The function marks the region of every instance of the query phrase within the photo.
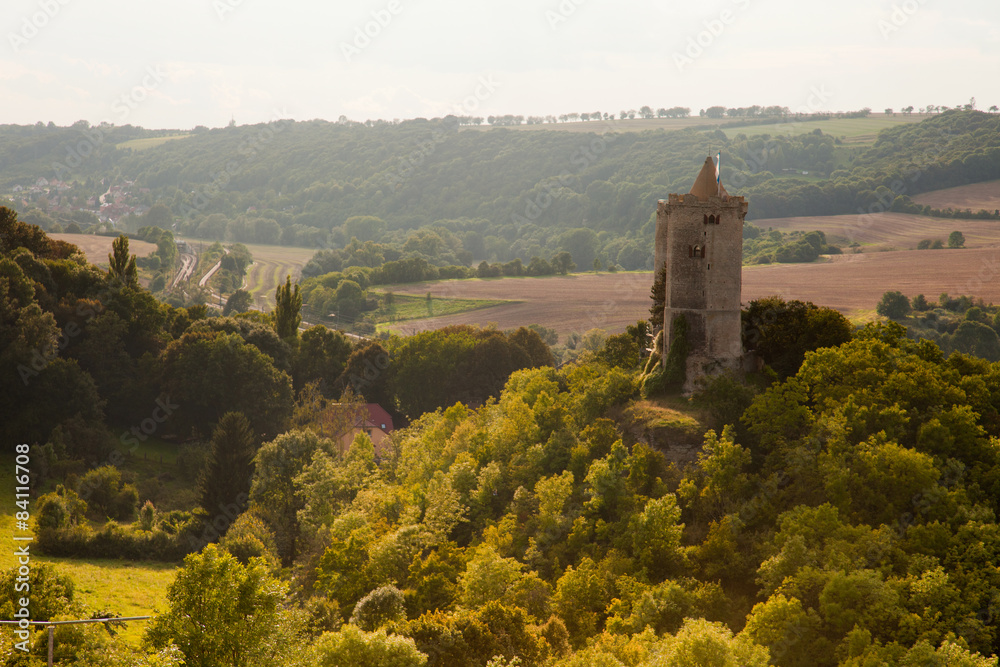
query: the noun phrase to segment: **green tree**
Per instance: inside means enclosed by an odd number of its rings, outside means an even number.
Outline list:
[[[949,234],[948,241],[948,247],[954,249],[959,248],[963,248],[965,243],[965,237],[961,231],[954,231]]]
[[[80,498],[86,502],[91,509],[95,509],[103,516],[118,520],[129,520],[134,516],[138,499],[138,493],[133,485],[122,482],[121,473],[115,466],[106,465],[89,471],[80,479],[77,489]]]
[[[248,416],[255,433],[267,437],[272,437],[283,430],[292,413],[293,399],[291,378],[284,372],[276,369],[272,360],[255,346],[248,344],[236,333],[210,332],[189,332],[166,348],[162,356],[163,376],[171,399],[177,407],[171,418],[206,435],[226,412],[240,412]]]
[[[155,203],[143,216],[141,224],[144,226],[155,227],[166,230],[171,228],[173,224],[173,217],[168,207],[162,203]]]
[[[1000,338],[992,327],[980,322],[968,320],[961,322],[950,338],[944,337],[941,344],[949,344],[953,350],[983,358],[992,362],[1000,361]]]
[[[767,649],[754,643],[743,635],[733,636],[732,632],[722,623],[712,623],[708,621],[687,619],[682,627],[674,637],[667,637],[648,662],[649,667],[767,667],[770,663],[770,657]]]
[[[338,632],[324,633],[309,650],[307,658],[309,664],[321,667],[421,667],[427,663],[427,655],[418,651],[413,639],[396,635],[389,635],[383,630],[375,632],[366,632],[352,625],[346,625]]]
[[[573,271],[577,266],[574,262],[572,253],[565,251],[561,251],[552,257],[551,262],[552,267],[555,272],[560,274],[565,275]]]
[[[301,390],[308,382],[319,381],[322,391],[331,398],[343,391],[337,385],[337,381],[343,373],[352,352],[352,347],[347,337],[341,332],[331,330],[321,325],[316,325],[302,332],[297,349],[294,351],[292,366],[294,383],[297,390]]]
[[[650,315],[649,320],[654,336],[662,330],[664,326],[664,318],[666,294],[666,267],[664,266],[655,272],[654,282],[652,287],[650,296],[653,302],[649,309]]]
[[[109,267],[108,274],[110,278],[114,279],[125,285],[135,287],[138,283],[136,261],[136,255],[129,255],[129,240],[127,236],[121,235],[113,241],[112,247],[113,251],[108,255]]]
[[[406,613],[403,594],[399,589],[391,585],[387,585],[375,589],[358,601],[354,609],[350,622],[366,632],[373,632],[390,623],[406,620]]]
[[[911,309],[911,305],[909,299],[899,291],[888,291],[883,294],[882,298],[876,308],[878,314],[893,320],[900,320],[906,317],[909,313]]]
[[[280,337],[284,339],[289,339],[297,337],[299,324],[301,320],[301,313],[302,299],[298,284],[296,284],[293,292],[289,274],[284,285],[277,285],[275,296],[275,307],[274,314],[275,328]]]
[[[253,304],[253,298],[250,293],[243,289],[238,289],[230,295],[223,310],[223,315],[226,316],[233,314],[247,312]]]
[[[367,216],[353,216],[348,218],[344,224],[344,234],[347,239],[357,238],[360,242],[373,241],[378,241],[385,232],[387,228],[386,223],[378,217],[365,215]]]
[[[293,622],[288,613],[281,610],[281,603],[285,593],[285,586],[272,577],[262,560],[255,560],[245,567],[230,554],[213,545],[208,545],[201,553],[188,555],[167,593],[168,610],[152,620],[144,638],[153,647],[159,650],[174,642],[184,654],[186,667],[216,667],[223,665],[238,667],[252,667],[281,664],[298,650],[296,639],[290,629]]]
[[[249,422],[242,413],[230,412],[222,416],[213,433],[211,443],[211,451],[200,483],[201,489],[201,506],[212,516],[232,505],[242,508],[246,506],[253,472],[253,463],[257,442]]]
[[[743,315],[743,348],[754,352],[782,378],[792,375],[799,369],[806,352],[826,347],[838,346],[850,340],[853,327],[845,317],[833,309],[819,307],[811,303],[794,300],[787,302],[779,297],[769,297],[752,301]]]
[[[639,562],[654,579],[662,579],[683,563],[681,540],[684,524],[680,522],[681,511],[673,494],[667,494],[661,498],[649,500],[641,513],[637,515],[633,523],[633,551]]]
[[[259,449],[254,460],[255,468],[250,494],[251,501],[259,507],[262,515],[274,532],[280,555],[284,564],[291,564],[295,558],[298,533],[298,513],[305,505],[304,498],[293,481],[309,464],[317,452],[322,451],[332,456],[337,451],[336,446],[330,439],[321,439],[314,432],[293,430],[263,444]]]

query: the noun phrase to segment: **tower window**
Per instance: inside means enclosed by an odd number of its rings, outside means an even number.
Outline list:
[[[703,217],[703,224],[709,224],[709,217],[706,213]]]

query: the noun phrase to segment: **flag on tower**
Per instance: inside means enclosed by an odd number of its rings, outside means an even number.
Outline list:
[[[721,165],[721,151],[717,153],[716,169],[717,189],[721,194],[721,173],[720,169]]]

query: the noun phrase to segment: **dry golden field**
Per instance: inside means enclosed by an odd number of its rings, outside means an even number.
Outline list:
[[[89,234],[76,234],[55,233],[49,234],[50,238],[66,241],[77,246],[83,251],[89,262],[105,266],[108,264],[108,256],[111,252],[114,237],[100,236]],[[135,239],[129,239],[129,252],[138,256],[145,256],[156,249],[156,245]]]

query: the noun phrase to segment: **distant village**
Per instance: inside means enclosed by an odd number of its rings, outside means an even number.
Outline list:
[[[136,188],[133,180],[124,180],[120,184],[108,185],[107,179],[100,184],[107,188],[103,194],[84,198],[72,195],[73,185],[60,180],[41,177],[29,186],[17,185],[13,186],[11,200],[25,209],[31,206],[36,207],[55,217],[70,217],[76,210],[97,216],[100,223],[115,226],[124,218],[130,215],[141,216],[149,210],[150,189],[144,187]]]

